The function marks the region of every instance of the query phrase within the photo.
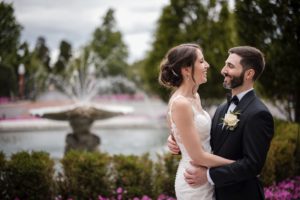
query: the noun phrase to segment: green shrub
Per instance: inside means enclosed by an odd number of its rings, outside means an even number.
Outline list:
[[[108,154],[96,152],[91,152],[69,151],[61,161],[63,172],[54,177],[54,161],[50,159],[48,154],[44,152],[20,152],[12,155],[10,159],[6,159],[4,154],[0,151],[0,199],[14,199],[17,197],[20,199],[53,199],[59,195],[63,199],[73,198],[73,200],[80,199],[97,199],[99,195],[110,197],[117,197],[116,189],[120,187],[124,190],[121,196],[126,199],[147,195],[155,199],[161,194],[173,197],[175,196],[174,186],[177,169],[181,156],[175,156],[171,154],[158,155],[158,159],[155,162],[150,159],[148,153],[142,156],[126,155],[121,155],[109,156]],[[266,163],[262,172],[262,178],[264,185],[269,185],[287,178],[299,175],[299,160],[297,160],[297,141],[298,128],[297,124],[276,120],[275,123],[275,134],[268,153]]]
[[[152,174],[153,162],[149,158],[149,154],[144,154],[143,156],[139,156],[129,155],[130,156],[122,155],[117,155],[113,156],[114,180],[116,187],[122,187],[126,192],[122,195],[126,198],[132,198],[138,196],[142,196],[145,194],[152,196]]]
[[[64,157],[61,161],[63,168],[63,175],[60,175],[58,182],[58,193],[65,199],[70,197],[73,199],[96,199],[100,193],[105,196],[109,196],[112,189],[112,182],[110,179],[110,159],[108,155],[103,153],[93,152],[69,151]]]
[[[291,122],[284,121],[276,119],[275,122],[275,130],[274,139],[281,140],[287,140],[285,139],[291,140],[292,143],[296,143],[297,141],[298,126],[299,126],[298,124]]]
[[[5,192],[4,188],[6,187],[5,184],[4,180],[5,170],[4,171],[6,163],[5,156],[5,155],[1,150],[0,152],[0,199],[4,199]]]
[[[262,178],[264,185],[270,185],[273,183],[281,181],[284,179],[294,176],[298,174],[299,176],[299,162],[296,158],[297,144],[298,125],[294,123],[279,120],[275,120],[275,133],[268,153],[266,162],[262,172]],[[299,143],[298,146],[299,149]]]
[[[54,162],[50,158],[48,153],[44,152],[34,152],[30,153],[23,151],[12,155],[10,160],[8,160],[6,164],[4,176],[5,188],[4,195],[4,199],[14,199],[17,197],[20,199],[34,199],[32,200],[41,199],[53,199],[54,195],[53,190],[54,183],[53,179],[54,173]]]
[[[174,187],[176,174],[179,163],[181,156],[176,156],[169,153],[162,155],[158,155],[158,161],[155,163],[154,168],[154,172],[153,187],[154,193],[156,196],[163,193],[169,196],[171,196],[175,197],[175,191]]]
[[[262,170],[262,174],[261,179],[264,185],[268,186],[269,185],[273,184],[276,179],[276,158],[275,154],[276,150],[275,150],[276,148],[273,141],[270,147],[266,160],[265,164]]]
[[[3,168],[5,165],[6,160],[5,159],[5,155],[1,150],[0,153],[0,169],[4,169]]]

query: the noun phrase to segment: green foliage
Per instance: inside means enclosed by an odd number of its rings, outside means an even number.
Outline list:
[[[26,72],[26,83],[27,97],[33,100],[42,92],[46,90],[49,85],[49,78],[48,80],[49,74],[49,70],[44,66],[42,61],[36,56],[35,52],[31,52],[29,56],[29,61],[25,64]]]
[[[145,64],[145,60],[140,60],[131,64],[126,72],[126,74],[129,80],[133,81],[136,85],[137,86],[144,91],[149,91],[149,88],[147,88],[147,85],[143,79],[143,75],[144,71],[143,72],[143,67]]]
[[[300,163],[296,158],[296,151],[297,151],[296,147],[300,148],[298,140],[297,142],[297,137],[298,125],[294,123],[289,123],[277,120],[275,122],[275,134],[270,147],[265,165],[262,172],[262,179],[265,185],[270,185],[275,182],[281,181],[287,178],[292,176],[299,175],[299,171]]]
[[[5,165],[6,160],[5,159],[5,155],[1,150],[0,153],[0,170],[4,170],[3,169]],[[1,175],[0,177],[2,177]]]
[[[48,46],[47,48],[46,39],[43,37],[38,37],[34,51],[34,55],[42,64],[47,70],[49,72],[51,71],[50,64],[50,54]]]
[[[224,99],[225,95],[224,89],[222,85],[223,77],[220,72],[225,63],[225,61],[228,56],[228,49],[236,45],[237,45],[237,40],[234,15],[229,9],[228,2],[224,1],[216,1],[215,5],[212,0],[208,9],[209,13],[213,13],[211,21],[205,23],[208,23],[206,29],[199,31],[198,35],[203,35],[204,39],[201,45],[204,51],[205,60],[206,59],[210,65],[207,84],[200,86],[201,96],[203,98],[220,98]],[[218,4],[221,9],[218,13],[217,8]]]
[[[53,199],[53,193],[54,183],[53,179],[54,173],[54,162],[50,158],[48,153],[42,152],[32,152],[31,154],[23,151],[12,155],[10,160],[6,162],[4,177],[4,183],[5,181],[4,190],[2,193],[4,199],[14,199],[17,197],[20,199],[33,199],[31,200],[40,199]]]
[[[11,94],[16,94],[17,89],[17,85],[16,76],[14,70],[10,67],[0,63],[0,81],[1,87],[0,92],[0,96],[2,96],[9,97],[13,95]]]
[[[137,156],[129,155],[131,156],[117,155],[113,156],[113,161],[114,175],[115,185],[122,188],[126,191],[124,197],[128,198],[132,198],[136,196],[143,196],[147,190],[147,195],[153,196],[151,191],[152,185],[152,169],[153,163],[149,158],[149,154],[146,154],[142,156]]]
[[[9,4],[2,1],[1,3],[0,1],[0,63],[4,63],[8,65],[12,65],[16,64],[17,52],[17,51],[19,44],[20,34],[22,29],[21,25],[17,22],[15,17],[14,14],[14,9],[12,4]]]
[[[66,41],[62,40],[60,43],[60,53],[58,57],[58,59],[54,65],[54,67],[53,71],[56,73],[61,73],[65,70],[70,59],[72,55],[72,48],[71,44]]]
[[[166,154],[162,155],[158,155],[158,160],[155,164],[154,166],[153,185],[154,194],[158,195],[163,193],[169,196],[175,196],[175,193],[174,186],[177,168],[178,167],[181,156],[175,156],[171,154]]]
[[[27,43],[25,42],[20,46],[19,51],[21,54],[19,57],[19,62],[25,65],[25,94],[26,98],[34,100],[38,95],[39,93],[44,91],[49,85],[49,80],[48,78],[51,72],[50,63],[49,49],[46,44],[46,39],[42,37],[38,37],[36,44],[35,49],[31,52]]]
[[[5,172],[5,166],[6,164],[5,155],[1,150],[0,152],[0,199],[4,199],[5,193],[5,189],[4,191],[5,186],[5,182],[4,178]]]
[[[300,2],[296,0],[278,1],[260,0],[251,1],[249,0],[236,0],[236,26],[238,31],[238,35],[241,44],[246,44],[255,46],[262,50],[265,54],[266,60],[266,68],[264,73],[260,80],[264,88],[265,95],[271,98],[276,102],[279,100],[280,104],[285,103],[288,105],[286,109],[292,121],[291,113],[293,108],[295,111],[295,121],[300,122],[300,71],[298,62],[294,62],[300,57],[300,45],[299,37],[300,17],[299,13],[300,7]]]
[[[66,199],[70,197],[74,199],[90,199],[88,198],[96,199],[99,194],[105,195],[109,195],[113,185],[110,179],[110,165],[109,167],[110,160],[107,154],[95,152],[91,153],[92,152],[69,151],[61,161],[63,169],[63,174],[60,178],[58,184],[59,191],[58,193],[62,195],[63,199]]]
[[[223,97],[224,92],[222,88],[220,70],[223,65],[226,58],[229,47],[232,47],[235,42],[236,38],[233,15],[229,11],[226,1],[211,1],[207,4],[202,3],[197,0],[183,0],[177,1],[173,1],[170,1],[170,5],[165,6],[161,16],[159,19],[154,37],[154,41],[152,45],[152,49],[149,53],[144,66],[144,78],[147,82],[150,89],[161,96],[165,101],[168,97],[168,91],[158,84],[159,65],[164,56],[171,47],[179,44],[192,42],[200,44],[204,51],[204,55],[210,66],[208,78],[208,83],[201,90],[202,97]]]
[[[87,51],[92,51],[94,56],[93,60],[96,66],[97,70],[99,76],[116,75],[120,75],[118,74],[124,75],[127,67],[128,67],[126,60],[128,56],[128,52],[127,47],[123,41],[121,32],[117,30],[114,15],[114,9],[109,9],[103,18],[102,26],[96,28],[93,34],[93,37],[91,42],[86,48]]]
[[[19,45],[20,35],[22,28],[20,24],[17,21],[14,15],[14,9],[12,4],[6,3],[2,1],[0,3],[0,75],[0,86],[1,84],[0,92],[0,96],[5,96],[9,97],[17,94],[17,83],[16,78],[17,72],[17,68],[19,64],[18,59],[18,51]]]
[[[124,190],[123,197],[129,199],[146,195],[154,199],[163,194],[175,197],[174,188],[175,176],[181,156],[176,156],[169,154],[157,155],[157,159],[154,161],[149,158],[149,154],[145,154],[141,156],[125,155],[120,155],[110,156],[104,153],[94,152],[69,151],[60,162],[63,170],[54,176],[54,161],[50,159],[48,154],[44,152],[20,152],[13,155],[10,160],[6,160],[4,154],[0,152],[0,199],[13,199],[17,197],[21,199],[52,199],[59,196],[63,199],[97,199],[99,195],[109,197],[116,196],[116,189],[120,187]],[[263,185],[269,185],[287,178],[299,175],[299,168],[300,164],[295,157],[297,142],[297,137],[296,133],[298,129],[297,125],[292,123],[276,120],[276,130],[262,175]]]

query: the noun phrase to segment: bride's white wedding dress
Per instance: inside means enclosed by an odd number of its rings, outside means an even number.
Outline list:
[[[172,115],[171,111],[172,105],[175,100],[179,98],[186,98],[180,95],[179,95],[171,99],[169,107],[169,119],[171,130],[180,149],[182,157],[179,164],[176,175],[175,184],[175,188],[176,196],[178,200],[214,200],[214,188],[211,184],[207,183],[201,186],[197,187],[191,187],[184,179],[184,173],[186,168],[192,168],[189,162],[191,159],[183,144],[182,145],[181,139],[175,124],[172,119]],[[210,139],[211,119],[208,113],[202,109],[200,111],[195,108],[191,102],[194,115],[194,122],[201,139],[203,148],[207,152],[211,152]]]

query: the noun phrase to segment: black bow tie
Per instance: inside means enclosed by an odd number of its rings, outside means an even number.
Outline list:
[[[228,105],[232,104],[230,103],[235,103],[233,104],[238,105],[239,101],[238,97],[236,95],[231,98],[228,98],[227,101]]]

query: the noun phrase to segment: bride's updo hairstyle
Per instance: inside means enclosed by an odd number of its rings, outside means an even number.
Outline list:
[[[187,67],[191,67],[192,69],[192,78],[194,82],[194,64],[197,58],[197,54],[196,50],[199,49],[201,50],[200,46],[196,44],[181,44],[170,49],[167,53],[160,65],[159,82],[162,85],[168,88],[170,88],[179,87],[183,81],[183,77],[181,73],[181,68]]]

